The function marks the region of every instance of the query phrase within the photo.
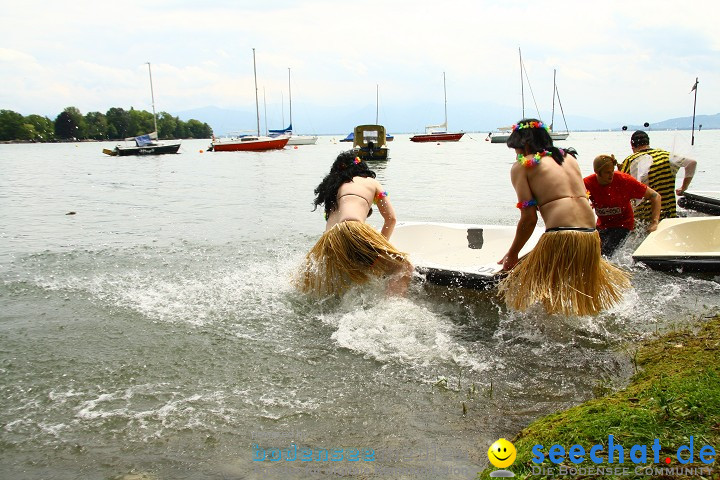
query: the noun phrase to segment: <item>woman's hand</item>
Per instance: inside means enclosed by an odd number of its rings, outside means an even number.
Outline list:
[[[501,269],[504,271],[510,270],[518,263],[518,259],[517,255],[511,255],[509,251],[497,264],[502,264],[503,268]]]

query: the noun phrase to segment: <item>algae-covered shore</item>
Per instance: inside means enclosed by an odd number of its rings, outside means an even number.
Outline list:
[[[517,458],[509,469],[519,478],[703,478],[720,478],[715,452],[720,446],[720,316],[716,316],[692,330],[673,331],[642,345],[636,357],[637,372],[625,389],[535,421],[511,440],[517,451]],[[495,469],[491,466],[479,474],[480,478],[488,478]],[[613,455],[613,463],[608,462],[609,445]],[[625,462],[618,463],[622,455]],[[540,457],[545,461],[535,463]]]

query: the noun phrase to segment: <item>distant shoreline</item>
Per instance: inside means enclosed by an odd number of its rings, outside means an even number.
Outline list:
[[[74,143],[90,143],[113,142],[123,142],[125,139],[106,139],[102,140],[86,139],[77,140],[73,139],[65,139],[61,140],[53,140],[45,142],[32,140],[8,140],[0,141],[0,144],[27,144]],[[639,129],[651,132],[680,131],[692,131],[694,130],[681,128],[675,129],[656,129],[640,127],[629,127],[625,132],[631,132]],[[624,132],[619,128],[614,129],[570,130],[570,133],[601,133]],[[498,131],[488,131],[484,130],[470,131],[459,130],[459,132],[470,134],[479,134],[486,135],[489,133],[502,133]],[[202,138],[184,138],[182,139],[159,139],[161,141],[205,140]],[[345,136],[345,133],[319,133],[318,136]],[[413,135],[418,132],[398,132],[393,135]],[[710,127],[702,129],[710,131],[720,130],[720,127]],[[700,134],[701,130],[694,129]],[[209,136],[206,140],[212,140]],[[218,135],[219,138],[225,135]]]

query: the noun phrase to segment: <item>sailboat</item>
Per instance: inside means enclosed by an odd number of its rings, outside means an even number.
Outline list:
[[[180,148],[181,142],[165,144],[161,143],[157,143],[158,138],[157,131],[157,122],[154,101],[154,95],[151,70],[151,64],[147,62],[149,73],[154,126],[154,132],[142,136],[125,138],[126,141],[135,140],[135,146],[126,146],[118,145],[113,149],[103,149],[103,153],[112,156],[126,156],[149,155],[176,154]]]
[[[212,143],[207,151],[262,151],[282,149],[288,142],[290,137],[286,135],[282,135],[274,138],[260,135],[260,119],[256,69],[255,54],[255,50],[253,47],[253,64],[255,83],[256,111],[257,117],[257,135],[248,135],[226,138],[217,138],[213,137]]]
[[[553,101],[551,121],[550,128],[550,135],[553,141],[561,140],[565,140],[569,136],[569,132],[560,100],[559,93],[557,89],[556,80],[556,71],[554,68],[553,73],[553,83],[554,87],[553,94]],[[555,95],[557,94],[558,102],[562,114],[563,120],[565,124],[565,131],[556,132],[554,129],[555,96]]]
[[[464,132],[458,133],[447,133],[447,102],[446,91],[445,72],[443,72],[444,97],[445,105],[445,120],[443,124],[426,126],[425,130],[425,134],[417,134],[410,138],[411,141],[416,142],[454,141],[458,141],[464,134]]]
[[[552,116],[549,131],[552,141],[565,140],[569,136],[569,132],[560,100],[559,93],[556,83],[556,71],[554,68],[553,81],[553,93]],[[558,99],[566,129],[565,131],[557,132],[553,131],[554,120],[555,102],[556,93]],[[512,127],[501,127],[497,129],[502,133],[491,133],[489,136],[491,143],[506,143],[511,133]],[[521,89],[522,118],[525,118],[524,89],[524,85],[523,72],[527,78],[527,74],[522,59],[521,51],[519,47]],[[539,110],[538,112],[538,119],[540,119]],[[530,85],[528,78],[528,87]],[[532,90],[530,86],[531,94]]]
[[[293,135],[292,114],[292,100],[291,91],[290,68],[288,68],[288,77],[289,99],[289,108],[290,122],[288,127],[283,130],[269,130],[269,137],[276,137],[282,135],[290,136],[288,143],[288,145],[315,145],[318,139],[318,136],[302,135]]]

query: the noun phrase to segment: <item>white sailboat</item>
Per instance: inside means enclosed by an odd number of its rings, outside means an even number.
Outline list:
[[[290,68],[288,68],[288,77],[289,99],[289,108],[290,122],[288,127],[283,130],[269,130],[271,136],[286,135],[291,136],[287,144],[290,145],[315,145],[318,139],[318,136],[310,135],[293,135],[292,110],[292,98],[291,91]]]
[[[554,70],[553,79],[553,93],[552,116],[549,131],[551,137],[553,141],[565,140],[569,137],[569,132],[560,100],[559,93],[556,83],[556,70]],[[497,129],[501,133],[491,132],[489,136],[491,143],[505,143],[511,134],[512,127],[501,127]],[[555,101],[556,93],[565,125],[565,131],[556,132],[553,130],[554,122]],[[527,74],[522,59],[521,50],[519,49],[520,67],[521,89],[522,118],[525,118],[524,89],[524,84],[523,73],[527,78]],[[532,94],[532,90],[528,78],[528,85]],[[541,120],[539,110],[537,118]],[[537,103],[536,108],[537,111]]]

